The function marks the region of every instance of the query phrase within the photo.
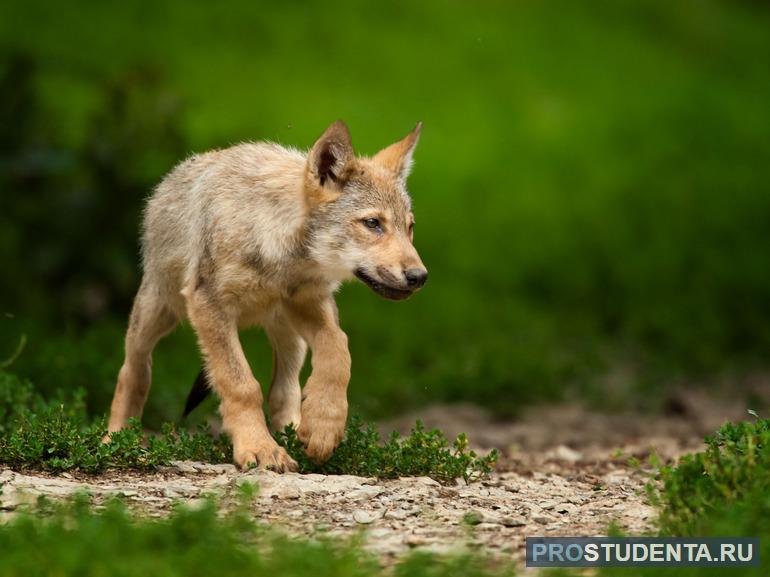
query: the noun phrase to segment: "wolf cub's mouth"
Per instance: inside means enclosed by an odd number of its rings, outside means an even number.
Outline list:
[[[412,295],[414,291],[412,290],[403,289],[387,285],[373,278],[367,274],[361,269],[357,269],[353,272],[357,278],[363,282],[379,295],[391,300],[402,300],[407,298]]]

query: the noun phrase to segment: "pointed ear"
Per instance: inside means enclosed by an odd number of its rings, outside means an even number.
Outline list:
[[[411,170],[413,152],[417,144],[423,123],[419,122],[416,126],[406,137],[382,150],[373,157],[373,160],[396,174],[398,178],[405,181]]]
[[[345,169],[355,157],[348,128],[344,121],[338,120],[328,127],[312,147],[308,155],[308,170],[312,178],[322,186],[336,183],[343,177]]]

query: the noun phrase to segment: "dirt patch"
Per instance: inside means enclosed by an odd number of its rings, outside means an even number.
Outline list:
[[[495,420],[488,411],[473,405],[436,405],[381,424],[383,434],[394,430],[406,435],[418,418],[429,428],[439,428],[450,438],[465,432],[473,446],[482,450],[497,447],[505,457],[502,467],[519,465],[536,469],[554,460],[599,465],[619,453],[626,457],[645,458],[653,452],[665,461],[702,448],[704,436],[711,434],[727,421],[735,422],[749,418],[746,405],[736,398],[719,398],[694,391],[670,393],[664,414],[647,414],[627,412],[603,413],[589,410],[577,404],[537,407],[529,409],[516,420],[506,421]]]

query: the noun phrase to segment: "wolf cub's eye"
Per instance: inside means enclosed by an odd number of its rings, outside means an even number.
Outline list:
[[[376,218],[367,218],[363,220],[363,224],[368,228],[375,231],[382,232],[382,228],[380,220]]]

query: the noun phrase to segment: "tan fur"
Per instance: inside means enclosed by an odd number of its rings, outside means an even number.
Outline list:
[[[143,249],[144,273],[128,325],[125,362],[121,368],[111,410],[109,432],[121,429],[131,417],[140,417],[150,386],[152,349],[182,318],[188,318],[197,335],[209,381],[220,397],[224,429],[232,436],[235,462],[242,467],[252,464],[281,471],[296,469],[296,463],[276,444],[268,430],[262,408],[262,394],[243,353],[237,329],[262,324],[274,349],[274,373],[268,401],[272,427],[279,429],[292,422],[312,459],[326,460],[342,439],[347,415],[347,389],[351,364],[345,333],[340,329],[333,294],[340,283],[356,276],[387,298],[406,298],[423,284],[427,273],[412,243],[413,214],[405,186],[420,128],[372,158],[355,157],[347,127],[340,120],[329,127],[307,154],[271,143],[250,143],[194,156],[177,166],[159,185],[147,205],[144,220]],[[302,391],[299,376],[308,345],[312,352],[312,373]]]

